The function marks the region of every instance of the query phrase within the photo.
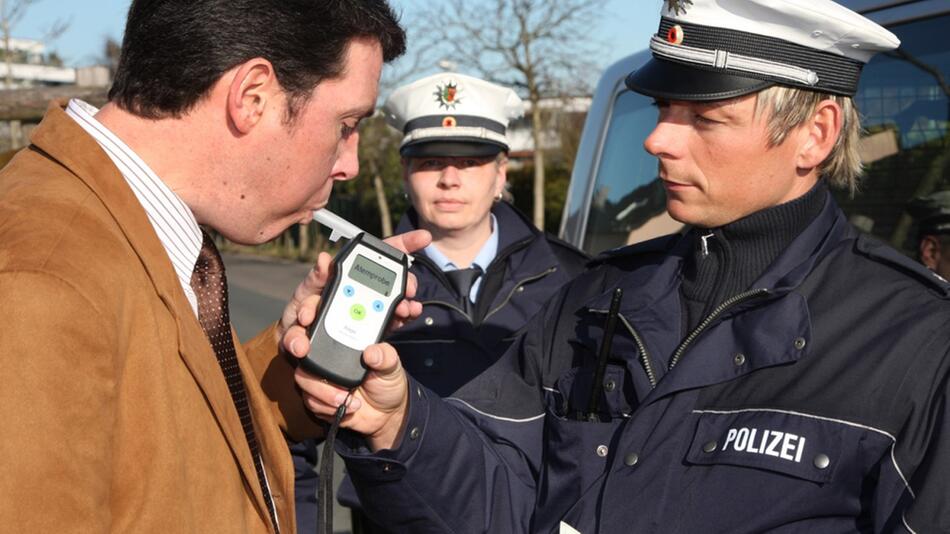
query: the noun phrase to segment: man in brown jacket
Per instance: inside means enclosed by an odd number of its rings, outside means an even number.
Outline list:
[[[308,313],[325,280],[313,273],[300,284],[282,319],[247,345],[238,345],[218,299],[209,305],[208,288],[193,278],[196,261],[216,257],[201,224],[240,244],[265,243],[326,204],[333,182],[357,175],[357,123],[374,110],[381,65],[404,52],[404,34],[385,0],[157,0],[131,3],[121,57],[108,103],[100,111],[80,101],[53,104],[27,147],[0,174],[0,420],[5,425],[0,440],[0,532],[293,533],[293,472],[282,430],[296,439],[320,435],[294,387],[293,368],[277,348],[286,329]],[[414,234],[394,244],[410,251],[425,245],[428,237]],[[403,302],[396,314],[401,321],[419,313],[419,303]],[[215,316],[226,334],[214,337],[204,320]]]

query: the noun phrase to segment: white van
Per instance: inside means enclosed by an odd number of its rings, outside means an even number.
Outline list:
[[[950,0],[838,0],[842,4],[889,28],[903,41],[896,53],[880,54],[865,67],[855,100],[862,115],[866,132],[861,145],[866,171],[861,190],[853,199],[847,192],[835,192],[838,202],[855,225],[906,252],[912,251],[913,222],[904,210],[909,199],[950,187]],[[596,88],[575,161],[560,231],[560,237],[591,254],[680,230],[681,226],[665,213],[665,192],[657,177],[657,160],[645,152],[641,145],[655,124],[657,112],[649,98],[630,91],[624,85],[624,77],[649,59],[648,49],[624,58],[607,69]]]

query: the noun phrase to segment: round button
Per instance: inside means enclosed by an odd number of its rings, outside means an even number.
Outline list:
[[[382,469],[384,472],[388,472],[391,471],[392,467],[393,466],[389,463],[385,463],[382,465]]]
[[[421,387],[417,386],[416,390],[417,396],[421,398],[423,395]]]
[[[814,459],[814,464],[816,468],[821,469],[826,469],[830,464],[830,458],[825,454],[817,454]]]
[[[734,357],[734,364],[737,366],[742,366],[746,362],[746,358],[744,354],[740,353],[736,353]]]
[[[524,286],[520,286],[517,288],[517,292],[521,293],[524,292],[525,289]]]
[[[801,350],[806,346],[806,340],[803,338],[799,337],[794,341],[794,345],[796,349]]]
[[[611,392],[615,390],[616,388],[616,383],[613,379],[609,379],[604,383],[604,388],[607,392]]]
[[[364,319],[366,315],[366,311],[364,306],[360,304],[354,304],[350,309],[350,315],[353,320],[360,321]]]
[[[629,453],[624,457],[624,462],[627,466],[632,467],[636,465],[639,461],[639,456],[635,453]]]
[[[434,360],[431,358],[426,358],[423,362],[424,366],[428,368],[431,368],[434,364]]]
[[[430,326],[431,326],[434,324],[434,320],[430,317],[426,317],[424,321],[425,325]]]
[[[350,285],[346,285],[343,289],[343,292],[346,297],[350,297],[354,296],[355,292],[354,288]]]
[[[596,454],[600,457],[606,457],[609,451],[608,447],[605,445],[599,445],[596,449]]]
[[[715,441],[710,441],[706,443],[703,446],[702,450],[706,453],[711,453],[717,450],[719,444]]]
[[[379,300],[375,300],[372,305],[375,312],[382,312],[384,308],[383,302]]]
[[[418,427],[413,427],[410,431],[409,436],[411,440],[415,440],[419,438],[421,432],[420,431]]]

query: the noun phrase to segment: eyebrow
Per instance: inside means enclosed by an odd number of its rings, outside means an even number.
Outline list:
[[[340,114],[341,117],[355,117],[361,120],[369,118],[373,116],[376,110],[375,104],[367,108],[361,107],[355,107],[347,110]]]

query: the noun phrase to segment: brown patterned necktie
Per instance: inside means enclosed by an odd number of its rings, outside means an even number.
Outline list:
[[[229,320],[227,284],[223,262],[211,238],[206,232],[202,231],[203,243],[190,281],[197,297],[199,323],[207,335],[226,380],[233,401],[239,415],[270,516],[276,530],[277,526],[275,509],[264,474],[263,465],[250,411],[244,382],[239,368]]]

